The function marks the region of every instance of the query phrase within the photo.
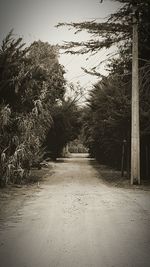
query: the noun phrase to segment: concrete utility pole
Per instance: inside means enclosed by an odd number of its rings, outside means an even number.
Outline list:
[[[138,65],[138,23],[136,14],[137,8],[136,6],[133,6],[133,34],[132,55],[132,111],[131,118],[132,116],[131,143],[131,184],[140,184],[140,137],[139,116],[139,86]]]

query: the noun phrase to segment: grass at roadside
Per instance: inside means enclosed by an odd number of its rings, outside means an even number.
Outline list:
[[[98,172],[99,174],[100,179],[106,184],[110,186],[123,188],[136,189],[146,190],[150,191],[150,179],[145,180],[141,179],[141,185],[131,185],[130,183],[130,179],[128,179],[126,173],[123,178],[122,176],[121,178],[121,171],[116,170],[109,167],[105,165],[102,165],[94,161],[91,161],[91,163]]]

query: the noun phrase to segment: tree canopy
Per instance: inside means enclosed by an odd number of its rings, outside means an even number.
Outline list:
[[[103,22],[99,22],[98,19],[76,23],[59,23],[56,27],[67,26],[70,28],[74,29],[76,34],[81,31],[86,31],[91,35],[91,39],[86,42],[85,41],[77,42],[66,42],[60,47],[65,49],[65,53],[79,54],[92,53],[96,53],[103,48],[109,48],[115,45],[118,49],[118,52],[123,51],[131,60],[132,32],[132,16],[134,11],[133,9],[133,5],[137,6],[136,7],[136,15],[138,20],[139,32],[139,45],[140,53],[139,57],[143,60],[149,56],[150,58],[150,50],[148,44],[150,40],[150,34],[149,30],[150,22],[150,4],[149,0],[137,0],[133,1],[129,0],[115,0],[122,4],[121,8],[107,18]]]
[[[74,29],[76,34],[81,31],[86,31],[91,35],[91,39],[86,42],[65,42],[62,46],[66,53],[76,54],[97,53],[104,48],[108,49],[115,46],[117,50],[117,57],[112,55],[107,62],[106,67],[109,71],[107,76],[102,75],[96,71],[96,66],[91,70],[84,70],[89,73],[99,75],[100,78],[97,84],[94,85],[89,97],[88,105],[84,113],[83,120],[84,127],[85,143],[89,148],[91,154],[103,163],[119,168],[121,165],[122,146],[126,140],[126,160],[130,162],[131,122],[131,98],[132,46],[132,34],[133,22],[132,17],[134,12],[138,22],[139,44],[139,58],[140,90],[140,115],[141,137],[141,162],[143,175],[145,175],[145,171],[148,167],[146,162],[150,157],[150,135],[149,126],[150,102],[149,104],[150,94],[149,70],[150,62],[150,4],[149,0],[144,1],[140,0],[130,1],[132,0],[117,0],[121,5],[120,9],[101,22],[96,19],[91,21],[87,21],[76,23],[59,23],[57,27],[65,26]]]
[[[63,101],[65,90],[64,68],[59,64],[58,57],[58,48],[42,41],[35,42],[29,47],[25,47],[22,41],[22,38],[15,39],[12,32],[10,32],[3,41],[0,51],[0,122],[1,128],[0,133],[1,137],[0,144],[0,152],[1,156],[0,167],[0,183],[5,184],[11,182],[22,182],[23,179],[28,177],[31,166],[38,163],[41,159],[43,151],[42,147],[49,130],[53,124],[53,119],[52,114],[58,101]]]

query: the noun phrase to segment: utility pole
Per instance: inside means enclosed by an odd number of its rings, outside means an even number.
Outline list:
[[[140,184],[140,137],[139,116],[139,85],[138,64],[138,29],[137,10],[137,6],[133,4],[133,34],[132,55],[132,112],[131,117],[132,121],[131,134],[131,184]]]

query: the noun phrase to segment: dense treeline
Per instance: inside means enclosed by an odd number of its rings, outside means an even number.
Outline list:
[[[117,48],[117,56],[111,57],[107,65],[109,73],[106,77],[100,74],[96,66],[90,71],[84,70],[100,77],[99,81],[94,85],[89,97],[87,107],[80,110],[75,103],[78,96],[78,89],[74,101],[70,97],[66,98],[66,82],[64,78],[64,69],[59,63],[59,54],[58,47],[40,41],[32,43],[28,48],[23,44],[21,38],[15,39],[12,32],[6,37],[2,44],[0,51],[0,138],[0,183],[3,184],[19,182],[19,183],[28,178],[31,167],[39,164],[45,153],[53,159],[55,159],[60,156],[64,146],[70,141],[76,139],[80,133],[82,123],[85,144],[89,149],[91,155],[95,157],[101,162],[117,168],[121,168],[122,153],[124,149],[124,166],[129,172],[130,166],[131,120],[131,102],[132,58],[132,23],[133,1],[129,0],[119,0],[122,4],[121,8],[102,23],[95,21],[77,23],[65,24],[73,27],[78,31],[86,30],[92,34],[92,39],[86,42],[76,42],[66,43],[64,47],[67,53],[78,53],[82,54],[91,52],[95,53],[104,48],[108,49],[115,45]],[[141,145],[141,171],[143,177],[148,177],[150,173],[150,57],[150,5],[149,1],[135,0],[136,10],[136,15],[138,20],[139,42],[139,66],[140,88],[140,111]]]
[[[32,43],[28,48],[23,43],[21,38],[15,39],[11,31],[3,42],[0,51],[0,136],[0,154],[1,158],[0,163],[0,184],[4,185],[8,183],[20,183],[29,176],[31,167],[39,164],[43,157],[46,150],[50,150],[52,157],[57,157],[68,140],[72,140],[74,131],[73,128],[77,126],[77,109],[75,104],[71,105],[65,99],[66,92],[63,66],[60,65],[58,59],[58,47],[40,41]],[[57,149],[52,149],[57,146]],[[56,132],[57,137],[54,136]]]
[[[89,102],[83,117],[84,123],[84,127],[85,143],[89,148],[91,155],[97,158],[101,162],[117,168],[121,168],[121,164],[123,147],[125,148],[125,168],[129,170],[130,161],[131,123],[131,79],[130,75],[122,76],[110,76],[104,78],[95,85],[90,95]],[[140,92],[140,125],[141,147],[141,171],[142,177],[148,177],[150,172],[149,168],[150,152],[150,86],[148,81],[149,77],[150,66],[149,63],[144,66],[144,70],[148,69],[144,75],[141,71],[140,79],[141,83]]]
[[[84,112],[83,118],[84,124],[85,143],[89,148],[91,154],[101,162],[119,168],[121,167],[122,153],[124,149],[124,162],[128,171],[130,166],[131,119],[131,94],[132,50],[132,30],[133,26],[132,19],[133,11],[138,21],[139,43],[139,65],[140,87],[140,116],[141,138],[141,171],[143,177],[148,177],[150,173],[149,161],[150,159],[150,76],[150,4],[149,0],[144,1],[140,0],[118,0],[122,5],[119,10],[103,22],[98,22],[96,19],[91,21],[85,21],[81,23],[61,23],[57,26],[62,26],[66,25],[75,28],[77,33],[85,29],[93,38],[85,42],[72,42],[66,43],[63,47],[67,53],[75,54],[96,53],[104,48],[108,49],[114,46],[118,49],[110,59],[107,66],[109,73],[106,78],[98,72],[99,64],[90,70],[84,71],[98,75],[100,78],[99,82],[95,84],[88,101],[88,106]]]
[[[89,147],[91,154],[96,157],[99,161],[117,168],[121,168],[122,154],[124,149],[124,166],[129,172],[130,164],[130,153],[131,131],[131,72],[132,60],[131,49],[132,45],[131,38],[132,27],[131,20],[128,19],[125,26],[128,26],[129,30],[128,32],[129,36],[123,32],[124,27],[122,28],[123,36],[128,36],[128,44],[126,40],[119,45],[119,55],[116,59],[111,59],[107,67],[110,71],[108,76],[103,78],[95,85],[93,90],[91,93],[87,110],[85,114],[85,119],[84,130],[86,138],[86,143]],[[150,4],[146,0],[144,4],[143,2],[138,0],[137,7],[141,9],[136,16],[139,16],[139,60],[140,92],[140,119],[141,141],[141,173],[144,178],[149,176],[150,172],[149,164],[150,156],[150,85],[149,81],[150,65],[150,45],[149,47],[150,35],[149,29],[150,23]],[[117,19],[120,24],[125,18],[131,14],[130,9],[130,1],[124,1],[128,3],[116,14],[111,16],[110,20],[114,27]],[[107,39],[109,34],[107,30]]]
[[[84,132],[86,137],[86,143],[89,147],[90,153],[103,163],[111,165],[115,167],[120,167],[121,152],[123,140],[129,140],[130,126],[130,95],[127,88],[125,84],[120,78],[116,77],[106,77],[100,82],[96,84],[92,92],[89,100],[89,104],[85,114]]]

